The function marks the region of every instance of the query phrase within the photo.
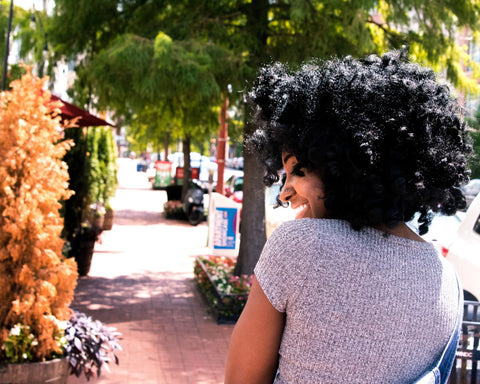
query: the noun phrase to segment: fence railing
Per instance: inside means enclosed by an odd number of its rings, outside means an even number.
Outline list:
[[[477,372],[477,366],[480,359],[479,339],[480,333],[480,303],[473,301],[464,301],[464,314],[462,323],[462,327],[459,345],[457,349],[456,356],[449,379],[448,384],[480,384],[480,376]]]

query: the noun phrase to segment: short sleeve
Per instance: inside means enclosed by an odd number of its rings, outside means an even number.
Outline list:
[[[258,262],[254,270],[255,275],[263,291],[268,299],[275,309],[281,312],[285,312],[288,302],[305,272],[300,269],[306,265],[301,262],[302,247],[299,244],[299,233],[295,227],[295,221],[284,223],[275,230],[269,238],[265,245]]]

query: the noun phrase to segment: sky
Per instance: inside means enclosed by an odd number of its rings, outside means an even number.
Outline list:
[[[35,1],[29,0],[14,0],[14,5],[19,6],[26,9],[32,8],[33,3],[35,3]],[[35,7],[37,6],[36,4]],[[41,5],[40,3],[39,5]]]
[[[19,6],[25,9],[32,9],[34,5],[36,10],[43,10],[44,5],[44,0],[14,0],[14,5]],[[52,3],[54,2],[50,0],[47,1],[45,1],[47,4]]]

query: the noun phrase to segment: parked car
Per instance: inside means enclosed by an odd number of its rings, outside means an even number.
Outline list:
[[[244,157],[237,157],[233,158],[233,168],[238,169],[239,169],[243,170],[244,166]]]
[[[224,190],[225,196],[230,198],[234,200],[235,202],[242,203],[243,197],[243,175],[236,175],[234,174],[227,179],[224,186]]]
[[[209,157],[202,155],[196,152],[190,152],[190,168],[199,168],[199,174],[198,179],[201,181],[208,181],[210,172],[213,172],[213,180],[216,181],[217,179],[217,171],[218,167],[217,163],[212,161]],[[168,159],[172,164],[172,178],[175,174],[177,167],[184,167],[184,154],[181,152],[176,152],[169,155]]]
[[[441,253],[454,265],[456,269],[463,287],[465,300],[480,301],[480,194],[475,197],[470,205],[456,233],[454,240],[450,243],[441,247]]]
[[[449,216],[439,214],[435,214],[429,228],[428,232],[421,237],[426,240],[433,243],[440,251],[442,246],[448,245],[452,243],[456,236],[457,231],[465,215],[465,212],[458,211],[456,214]]]
[[[467,207],[471,204],[474,199],[480,192],[480,179],[472,179],[468,184],[462,187],[462,190],[466,198],[467,206]]]

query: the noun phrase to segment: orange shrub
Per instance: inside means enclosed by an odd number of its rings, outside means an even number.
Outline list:
[[[67,199],[72,194],[68,189],[68,178],[67,165],[61,160],[71,142],[62,141],[62,131],[58,117],[52,116],[51,109],[47,105],[51,94],[41,91],[44,81],[27,73],[21,79],[12,83],[12,90],[0,93],[0,307],[0,345],[2,345],[10,330],[17,322],[30,327],[39,343],[31,349],[34,360],[41,361],[63,352],[53,338],[58,331],[58,320],[62,321],[70,319],[70,306],[78,276],[74,260],[62,257],[63,240],[59,237],[64,223],[59,213],[61,199]]]

